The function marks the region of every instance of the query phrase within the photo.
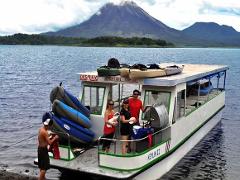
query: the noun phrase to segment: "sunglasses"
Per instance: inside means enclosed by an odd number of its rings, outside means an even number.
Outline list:
[[[109,103],[108,105],[115,105],[113,103]]]
[[[136,96],[140,95],[138,93],[134,93],[133,95],[138,95]]]

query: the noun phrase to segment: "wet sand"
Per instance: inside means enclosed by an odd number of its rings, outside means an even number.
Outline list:
[[[5,170],[0,170],[0,179],[3,180],[36,180],[39,178],[35,177],[22,174],[20,174],[9,172]]]

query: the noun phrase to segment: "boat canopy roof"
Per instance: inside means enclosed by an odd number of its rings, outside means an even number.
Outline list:
[[[161,77],[139,79],[133,80],[119,76],[115,76],[103,77],[98,76],[96,71],[93,72],[79,73],[81,81],[85,82],[106,83],[110,83],[114,84],[119,83],[126,84],[133,83],[152,86],[175,86],[178,84],[194,81],[205,78],[210,78],[215,75],[219,74],[219,76],[221,76],[221,72],[223,72],[229,69],[228,66],[224,65],[219,65],[197,64],[183,64],[167,63],[163,63],[159,65],[161,66],[159,67],[165,67],[175,65],[180,66],[184,65],[184,69],[183,69],[182,73],[174,75]]]

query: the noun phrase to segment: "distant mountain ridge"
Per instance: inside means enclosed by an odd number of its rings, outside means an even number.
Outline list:
[[[120,4],[116,5],[112,3],[108,3],[86,21],[80,24],[64,29],[60,30],[56,32],[50,32],[44,33],[45,35],[54,36],[74,37],[91,38],[103,36],[135,37],[146,37],[156,39],[160,39],[175,43],[175,44],[199,46],[210,45],[222,45],[220,46],[229,45],[240,46],[240,33],[235,30],[231,27],[227,26],[221,26],[215,23],[206,23],[198,22],[187,28],[182,31],[177,30],[173,28],[169,27],[160,21],[151,16],[140,7],[136,3],[132,1],[125,1]]]
[[[229,26],[223,25],[222,26],[216,23],[212,22],[198,22],[183,30],[182,32],[187,35],[196,39],[198,39],[204,41],[215,43],[219,43],[227,45],[240,45],[240,32],[236,31],[233,27]]]

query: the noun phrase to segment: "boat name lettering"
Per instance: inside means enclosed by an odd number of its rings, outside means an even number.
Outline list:
[[[160,152],[160,148],[152,152],[148,155],[148,160],[151,160],[160,155],[161,151]]]
[[[85,81],[97,81],[98,80],[98,76],[96,75],[80,75],[80,80]]]

